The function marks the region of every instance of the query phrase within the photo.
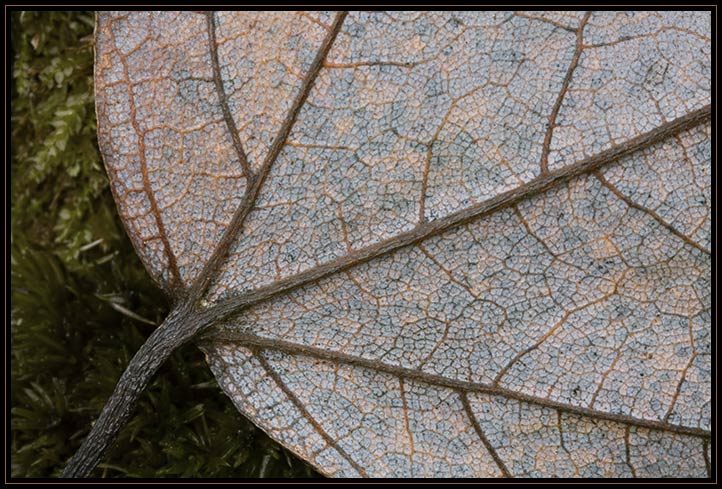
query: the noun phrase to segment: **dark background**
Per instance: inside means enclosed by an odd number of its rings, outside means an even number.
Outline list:
[[[94,13],[90,12],[10,12],[11,104],[11,391],[11,477],[56,477],[84,438],[111,393],[128,361],[168,312],[168,302],[139,261],[117,215],[97,145],[93,89],[93,41]],[[217,385],[200,351],[191,344],[172,354],[141,399],[133,417],[121,432],[114,448],[94,472],[95,477],[313,477],[317,474],[242,417]]]

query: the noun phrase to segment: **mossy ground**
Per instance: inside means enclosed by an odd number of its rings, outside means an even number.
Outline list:
[[[141,265],[120,223],[97,146],[93,88],[93,12],[18,12],[11,13],[12,96],[11,155],[11,391],[11,476],[16,477],[55,477],[78,447],[112,391],[128,361],[167,312],[169,304]],[[104,461],[93,473],[98,477],[315,477],[313,470],[281,448],[241,416],[218,387],[200,351],[192,344],[174,353],[142,397],[133,417]]]

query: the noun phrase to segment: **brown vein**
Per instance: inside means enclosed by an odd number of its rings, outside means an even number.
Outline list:
[[[362,476],[367,478],[369,477],[365,470],[358,463],[354,461],[344,449],[338,445],[307,410],[304,405],[292,391],[288,387],[276,371],[272,367],[264,356],[262,351],[254,355],[267,373],[312,426],[327,443],[327,444],[335,449],[341,456],[345,458],[354,469]]]
[[[489,441],[482,430],[475,416],[468,400],[467,394],[463,391],[459,391],[459,393],[464,409],[469,420],[473,426],[475,431],[489,453],[492,457],[502,473],[504,477],[509,478],[513,477],[507,468],[505,464],[493,446]]]
[[[344,215],[342,206],[341,202],[337,204],[338,214],[338,218],[341,224],[342,232],[345,245],[347,253],[352,253],[352,248],[351,243],[349,239],[346,221]]]
[[[677,385],[676,389],[669,407],[667,412],[664,417],[664,421],[668,421],[670,417],[673,412],[686,379],[687,374],[689,370],[692,366],[698,354],[694,352],[689,361],[683,370],[680,380]]]
[[[561,29],[571,32],[576,33],[578,29],[574,29],[574,28],[553,20],[527,14],[525,12],[515,11],[514,14],[517,17],[524,18],[541,22],[549,24]]]
[[[436,220],[421,223],[411,230],[326,263],[252,291],[219,301],[204,311],[205,321],[215,321],[240,309],[288,292],[299,287],[416,243],[479,218],[503,209],[569,181],[573,178],[593,171],[620,158],[656,143],[666,138],[705,122],[711,115],[711,106],[708,105],[691,113],[669,122],[617,146],[559,169],[540,175],[526,184]]]
[[[711,255],[711,251],[705,248],[678,230],[666,221],[654,211],[637,203],[621,192],[612,184],[598,171],[594,171],[594,174],[597,179],[616,196],[625,202],[628,206],[645,213],[657,221],[660,225],[666,229],[689,245],[708,255]]]
[[[565,445],[564,439],[564,435],[562,418],[563,414],[559,411],[557,411],[557,427],[559,434],[560,445],[562,449],[566,452],[568,456],[570,461],[574,467],[575,472],[574,473],[574,477],[581,477],[579,466],[573,455],[570,451]]]
[[[614,46],[618,44],[641,39],[658,37],[662,32],[669,31],[677,31],[694,37],[704,42],[710,42],[710,38],[692,30],[677,26],[663,26],[656,30],[656,31],[643,34],[622,36],[617,40],[593,44],[584,45],[584,48],[594,48]]]
[[[165,292],[171,292],[171,296],[176,292],[182,292],[184,287],[180,275],[175,255],[171,247],[160,212],[159,208],[150,184],[148,173],[147,163],[145,154],[144,133],[141,129],[137,120],[136,110],[130,77],[126,59],[119,51],[118,55],[123,67],[125,79],[128,81],[130,120],[134,130],[138,137],[138,145],[144,190],[148,197],[152,213],[158,227],[158,234],[163,244],[165,253],[167,257],[172,278],[169,284],[165,284],[169,289]]]
[[[517,205],[513,205],[513,210],[515,214],[525,228],[526,232],[540,244],[542,245],[549,255],[553,258],[557,258],[557,255],[549,247],[547,243],[534,232],[528,222],[521,213]]]
[[[381,60],[379,61],[363,61],[351,63],[342,63],[324,62],[324,67],[330,69],[346,69],[362,67],[389,66],[393,66],[405,68],[412,68],[421,64],[427,61],[407,62],[400,62],[389,60],[385,61]]]
[[[479,295],[474,292],[469,285],[462,282],[455,277],[453,273],[434,257],[421,243],[418,247],[421,252],[438,268],[448,276],[449,280],[458,285],[468,292],[474,299],[479,299]]]
[[[238,133],[238,130],[228,104],[227,94],[225,92],[218,57],[218,45],[216,39],[216,27],[214,17],[214,12],[206,12],[207,28],[209,38],[210,52],[213,69],[213,76],[221,107],[227,128],[230,135],[244,175],[247,179],[249,186],[253,179],[254,175],[250,167]]]
[[[564,79],[559,93],[551,112],[542,148],[541,163],[541,174],[548,173],[548,158],[550,150],[552,134],[556,124],[556,119],[569,86],[571,79],[579,61],[583,47],[583,31],[587,23],[592,12],[588,11],[581,20],[576,32],[577,37],[575,51]]]
[[[473,298],[479,300],[478,294],[477,296],[470,287],[456,279],[453,274],[436,259],[433,256],[423,245],[419,245],[420,251],[440,269],[447,275],[450,280],[466,290]],[[428,353],[420,363],[422,366],[431,360],[441,346],[447,341],[448,335],[452,325],[452,321],[445,321],[444,331],[441,338],[437,342],[433,349]],[[506,317],[506,312],[504,312],[504,313]]]
[[[433,143],[437,136],[443,126],[443,122],[437,130],[437,134],[427,146],[427,150],[426,155],[424,168],[422,176],[422,182],[420,199],[419,210],[419,222],[422,223],[427,221],[425,215],[426,199],[426,195],[428,188],[428,181],[430,170],[432,154],[432,149]]]
[[[637,477],[636,471],[634,467],[631,462],[631,449],[629,440],[630,436],[630,426],[625,426],[625,435],[624,439],[625,443],[625,461],[631,472],[633,477]]]
[[[518,352],[498,373],[494,379],[493,385],[498,385],[509,370],[521,360],[525,356],[535,350],[536,350],[554,334],[559,328],[563,326],[571,315],[588,307],[594,304],[585,304],[585,305],[570,311],[566,311],[560,320],[555,324],[536,342],[530,346]],[[597,303],[608,298],[610,296],[604,296],[593,303]]]
[[[192,285],[190,295],[190,300],[195,301],[199,299],[211,281],[215,276],[233,241],[237,237],[248,214],[253,207],[266,177],[281,151],[301,109],[305,102],[311,90],[324,61],[333,44],[348,12],[339,12],[336,17],[331,30],[327,34],[302,83],[297,96],[293,103],[289,112],[273,142],[259,172],[250,184],[241,204],[235,213],[218,244],[201,272]]]
[[[617,363],[623,358],[622,353],[622,349],[626,343],[629,336],[628,334],[619,346],[619,347],[615,349],[615,356],[609,368],[603,373],[598,385],[589,403],[590,407],[594,406],[599,395],[602,391],[608,378],[612,373],[616,367]],[[668,417],[664,417],[664,421],[668,421]]]
[[[399,380],[400,396],[402,401],[402,405],[404,418],[405,429],[407,433],[409,440],[410,447],[409,458],[409,467],[413,467],[413,456],[415,452],[414,442],[413,438],[413,434],[410,428],[405,388],[404,383],[404,379],[400,377]]]
[[[505,388],[481,383],[448,378],[440,375],[425,372],[352,355],[274,338],[261,337],[251,333],[236,331],[209,332],[201,341],[219,344],[231,343],[278,351],[293,355],[301,355],[337,363],[341,363],[386,373],[400,377],[460,391],[490,394],[550,408],[575,415],[611,421],[627,425],[671,432],[707,439],[712,435],[709,431],[699,428],[676,425],[663,421],[639,418],[628,415],[607,412],[579,406],[575,406],[548,399],[530,395]]]
[[[706,439],[703,442],[703,457],[705,462],[705,466],[708,477],[711,477],[711,464],[709,459],[708,450],[710,441]]]

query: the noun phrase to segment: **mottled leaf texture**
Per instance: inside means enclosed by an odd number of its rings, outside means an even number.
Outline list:
[[[200,343],[219,382],[241,412],[281,443],[329,476],[708,477],[710,473],[711,375],[711,243],[710,12],[647,12],[241,13],[102,13],[98,19],[96,76],[100,142],[122,218],[149,272],[177,303],[192,303],[192,317],[205,327]]]

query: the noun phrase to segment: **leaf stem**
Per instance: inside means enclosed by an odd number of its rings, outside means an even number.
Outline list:
[[[87,477],[100,461],[115,440],[120,429],[127,421],[133,411],[139,397],[160,367],[176,349],[192,339],[202,326],[190,312],[187,307],[182,306],[173,310],[166,319],[151,335],[131,360],[116,386],[114,391],[80,448],[70,460],[60,477],[73,478]]]
[[[197,333],[218,317],[218,311],[203,311],[198,308],[198,301],[214,277],[232,242],[254,204],[265,177],[278,156],[286,140],[343,23],[348,12],[340,12],[326,36],[303,82],[289,113],[266,158],[259,174],[251,174],[239,140],[234,139],[239,158],[244,167],[244,173],[249,180],[249,188],[225,233],[189,291],[175,290],[179,304],[166,319],[152,334],[131,360],[116,387],[86,439],[65,468],[60,477],[69,478],[87,477],[114,442],[121,427],[125,425],[139,397],[160,367],[175,350],[195,337]],[[215,82],[222,105],[226,104],[216,52],[215,27],[212,14],[208,14],[209,37],[214,65]],[[224,114],[231,133],[237,132],[230,113],[224,105]],[[174,256],[170,252],[169,257],[174,276],[178,276]]]

